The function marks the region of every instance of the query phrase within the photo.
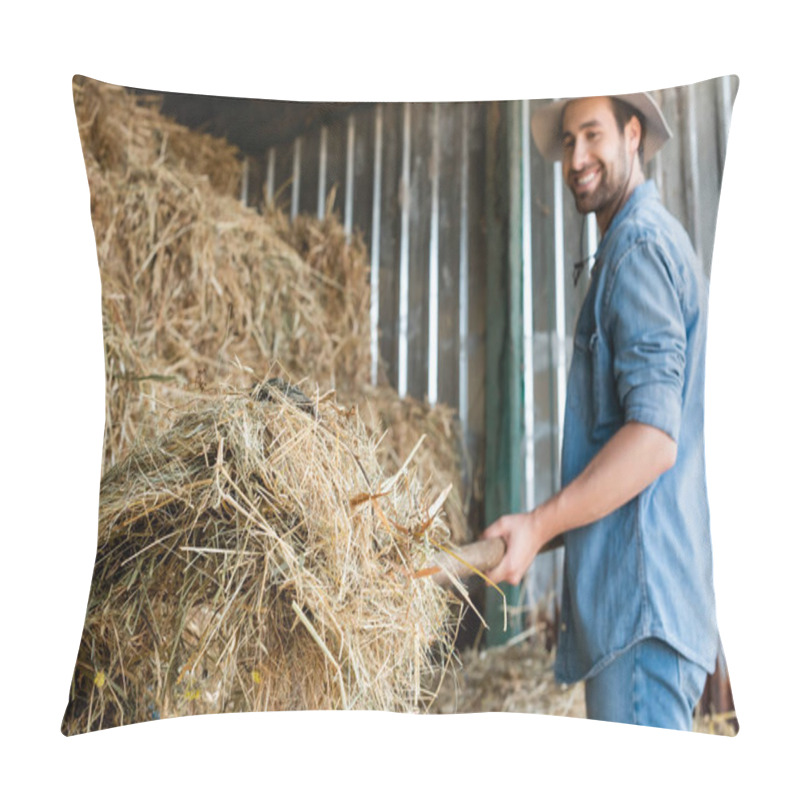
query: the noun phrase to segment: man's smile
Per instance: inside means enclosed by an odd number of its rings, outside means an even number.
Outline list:
[[[585,191],[600,175],[600,168],[593,168],[581,174],[573,176],[573,184],[577,191]]]

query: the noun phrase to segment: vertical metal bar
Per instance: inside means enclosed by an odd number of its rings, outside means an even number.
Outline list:
[[[324,218],[325,214],[326,187],[327,173],[327,126],[322,125],[320,133],[319,172],[318,192],[317,203],[317,215],[320,220]]]
[[[523,511],[525,506],[524,473],[523,341],[521,247],[522,243],[520,123],[520,107],[518,102],[495,103],[488,119],[486,171],[487,190],[487,261],[493,273],[486,286],[487,314],[486,337],[486,470],[485,519],[488,524],[503,514]],[[509,610],[508,627],[503,626],[503,605],[494,591],[486,595],[487,647],[502,644],[521,629],[522,616],[512,612],[521,604],[522,588],[503,583],[501,587]]]
[[[650,176],[655,182],[660,194],[663,196],[664,186],[663,164],[661,151],[659,150],[652,159],[645,169],[649,171]],[[659,91],[656,98],[659,106],[663,108],[664,101],[663,98],[663,93]]]
[[[685,89],[686,110],[684,131],[689,151],[689,170],[687,190],[692,237],[700,263],[706,268],[703,253],[699,184],[700,178],[695,94],[694,85],[690,84]]]
[[[598,245],[598,232],[596,216],[593,212],[587,216],[586,221],[587,231],[586,252],[581,255],[588,259],[587,266],[587,273],[590,272],[594,265],[594,254],[596,253]]]
[[[565,260],[564,247],[564,227],[563,188],[561,162],[556,162],[553,167],[554,201],[554,226],[553,230],[554,244],[554,280],[555,302],[556,346],[555,362],[556,366],[557,444],[556,449],[556,467],[554,475],[557,489],[560,484],[561,460],[561,450],[563,441],[564,414],[566,394],[567,357],[566,344]]]
[[[379,354],[379,289],[381,205],[382,140],[383,131],[382,106],[378,105],[375,112],[375,120],[373,194],[371,245],[371,270],[370,283],[371,289],[370,306],[371,354],[371,378],[373,386],[377,384],[378,376]]]
[[[401,210],[401,236],[399,288],[398,351],[398,393],[401,398],[407,395],[408,373],[409,266],[410,189],[411,155],[410,149],[411,109],[410,103],[405,103],[403,118],[402,173],[400,192]]]
[[[431,224],[429,248],[428,361],[428,402],[434,406],[438,401],[438,355],[439,339],[438,335],[439,287],[439,187],[440,107],[438,103],[433,104],[432,137],[431,190]]]
[[[469,104],[464,102],[461,144],[460,188],[459,267],[459,415],[464,431],[468,426],[468,375],[469,353],[469,268],[468,235],[469,228],[468,205],[469,152],[468,148]]]
[[[275,147],[270,147],[268,151],[267,160],[267,175],[266,188],[267,202],[272,203],[274,196],[275,168],[275,160],[276,156]]]
[[[503,320],[501,325],[487,325],[487,358],[497,360],[499,370],[493,372],[500,381],[497,389],[487,386],[487,437],[493,428],[500,434],[499,448],[493,452],[500,458],[494,469],[491,506],[487,487],[487,514],[494,514],[499,499],[500,513],[515,513],[529,509],[528,450],[530,426],[527,421],[529,396],[526,353],[530,314],[526,309],[531,296],[526,285],[524,231],[526,224],[523,211],[525,178],[523,172],[525,141],[530,137],[522,120],[523,110],[521,101],[506,102],[500,129],[500,192],[507,194],[507,199],[496,196],[488,216],[505,242],[498,241],[500,260],[495,262],[490,250],[489,263],[506,271],[487,285],[488,319]],[[502,644],[522,630],[523,586],[501,583],[509,615],[507,627],[502,624],[503,609],[494,593],[488,594],[485,619],[488,625],[486,636],[487,647]],[[491,418],[499,415],[498,424]]]
[[[556,425],[556,440],[554,444],[554,469],[552,477],[552,488],[555,493],[561,486],[561,471],[567,377],[566,287],[565,280],[564,216],[562,164],[559,160],[553,165],[554,219],[553,235],[554,241],[554,295],[556,338],[555,369],[556,374],[555,401]],[[560,595],[562,583],[563,558],[563,549],[558,549],[552,553],[552,564],[551,581],[554,588],[552,618],[557,622],[560,612]]]
[[[652,158],[651,167],[652,175],[660,194],[663,196],[663,166],[661,153],[660,151]]]
[[[720,82],[719,90],[721,97],[720,119],[718,125],[718,144],[720,175],[723,173],[723,168],[726,155],[729,132],[732,107],[732,77],[729,75],[723,77]]]
[[[723,118],[723,130],[726,143],[729,132],[732,104],[732,77],[729,75],[722,77],[722,89],[723,109],[724,113]]]
[[[248,206],[249,188],[249,160],[246,155],[243,162],[243,166],[241,182],[241,193],[240,198],[243,206]]]
[[[354,189],[354,160],[355,138],[355,116],[352,114],[348,116],[347,127],[346,165],[345,198],[344,229],[348,242],[352,233],[353,215]]]
[[[299,208],[300,175],[301,169],[301,159],[302,137],[297,137],[294,142],[291,203],[290,216],[291,220],[295,219],[298,213]]]
[[[534,338],[533,293],[532,233],[531,182],[530,163],[529,100],[521,100],[520,126],[522,207],[521,211],[522,255],[523,333],[523,361],[524,369],[523,388],[524,400],[525,472],[525,509],[532,509],[535,504],[535,429],[534,380]]]

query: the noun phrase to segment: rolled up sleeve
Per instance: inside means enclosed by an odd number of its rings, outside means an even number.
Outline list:
[[[686,353],[686,333],[679,292],[666,256],[653,242],[641,242],[632,246],[618,264],[616,272],[608,287],[607,306],[609,325],[608,333],[613,344],[613,366],[619,401],[624,412],[625,422],[637,421],[658,428],[677,442],[680,430]]]

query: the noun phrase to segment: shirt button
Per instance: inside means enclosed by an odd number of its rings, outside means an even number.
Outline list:
[[[563,632],[566,632],[567,628],[567,624],[563,622],[562,622],[560,626],[560,630]]]

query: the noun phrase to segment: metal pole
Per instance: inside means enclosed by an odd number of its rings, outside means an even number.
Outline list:
[[[290,215],[291,220],[295,219],[298,213],[299,208],[300,175],[301,169],[301,159],[302,137],[297,137],[294,142],[291,206]]]
[[[655,154],[650,163],[646,168],[654,181],[663,198],[664,186],[664,180],[662,154],[660,151]],[[663,109],[663,92],[657,92],[657,102]]]
[[[492,521],[502,514],[520,512],[530,509],[531,403],[529,340],[532,328],[530,272],[526,265],[530,258],[525,216],[526,170],[529,154],[527,125],[522,101],[512,101],[505,105],[507,125],[501,127],[499,159],[502,171],[497,191],[507,193],[507,210],[501,206],[499,193],[489,218],[506,242],[498,242],[500,259],[496,266],[506,271],[487,285],[488,314],[487,323],[487,369],[494,373],[497,358],[499,387],[487,387],[487,438],[494,429],[499,439],[498,446],[491,454],[487,447],[487,468],[495,471],[490,485],[487,480],[486,509],[488,519]],[[507,628],[503,628],[503,607],[495,593],[487,594],[486,621],[489,627],[486,637],[488,647],[503,644],[522,630],[522,615],[524,604],[523,586],[501,583],[509,614]],[[489,460],[490,455],[500,459],[493,465]],[[489,263],[495,266],[490,252]]]
[[[268,151],[267,160],[267,177],[266,188],[267,202],[272,203],[274,196],[275,166],[275,147],[270,147]]]
[[[469,105],[464,102],[461,145],[459,254],[459,417],[465,431],[468,426],[468,375],[469,353],[469,264],[468,241],[469,222],[468,211],[468,172],[469,162],[468,137]]]
[[[596,216],[593,212],[587,216],[586,222],[587,228],[587,247],[586,251],[582,256],[588,258],[588,263],[587,274],[590,273],[594,265],[594,254],[596,253],[598,245],[598,232]]]
[[[403,120],[402,172],[401,187],[401,237],[399,287],[398,374],[398,394],[402,399],[407,393],[408,371],[409,264],[410,191],[411,156],[410,151],[411,105],[405,102]]]
[[[566,329],[565,274],[564,233],[563,190],[561,163],[557,161],[553,166],[554,198],[553,202],[554,210],[554,277],[556,332],[556,352],[555,356],[556,370],[557,441],[556,454],[556,474],[557,485],[560,485],[561,460],[561,450],[563,442],[564,411],[565,407],[567,366]]]
[[[523,356],[524,372],[523,390],[524,396],[525,475],[525,505],[528,510],[535,506],[535,415],[534,392],[534,343],[532,246],[530,142],[529,124],[530,114],[528,100],[521,100],[520,133],[522,179],[521,183],[522,197],[521,219],[522,249],[523,338],[524,344]]]
[[[429,299],[428,332],[428,402],[434,406],[438,400],[438,299],[439,277],[439,147],[440,107],[436,102],[433,107],[433,122],[432,141],[433,147],[431,169],[431,226],[429,248]]]
[[[383,124],[382,119],[382,105],[377,105],[375,115],[375,121],[373,195],[371,244],[370,307],[371,353],[371,380],[373,385],[377,385],[378,377],[379,353],[379,291],[381,204],[382,139]]]
[[[552,480],[554,493],[561,487],[561,471],[568,361],[567,356],[565,261],[564,242],[564,213],[562,165],[560,161],[553,165],[554,217],[554,292],[556,339],[555,363],[556,367],[556,420],[555,467]],[[551,584],[553,588],[553,620],[558,620],[563,563],[563,550],[559,549],[551,553]],[[592,244],[592,238],[596,239],[596,227],[590,227],[590,248]]]
[[[687,197],[689,205],[692,238],[699,261],[707,271],[703,255],[703,250],[699,188],[699,162],[695,96],[694,86],[690,84],[685,90],[686,111],[685,120],[685,131],[689,149],[689,170],[687,190]]]
[[[249,159],[245,156],[243,163],[242,177],[241,182],[241,204],[246,207],[248,205],[249,187]]]
[[[352,114],[348,116],[347,125],[346,173],[345,188],[345,201],[344,228],[348,242],[352,233],[354,184],[354,159],[355,137],[355,118]]]
[[[720,175],[722,174],[727,148],[727,144],[729,133],[733,99],[732,81],[732,77],[729,75],[722,78],[720,82],[721,104],[719,125],[718,146],[719,155],[718,159],[720,167]]]
[[[327,170],[327,126],[323,125],[320,132],[319,174],[317,208],[317,213],[318,219],[323,220],[325,213],[325,205]]]

